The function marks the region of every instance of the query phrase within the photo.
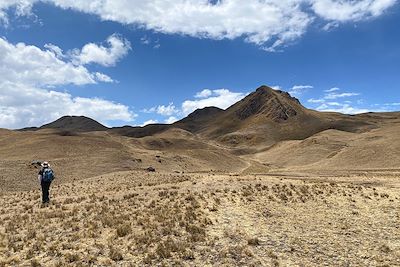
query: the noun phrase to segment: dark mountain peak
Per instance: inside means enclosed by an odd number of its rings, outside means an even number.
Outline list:
[[[222,112],[224,110],[217,107],[204,107],[206,108],[198,109],[188,115],[187,118],[196,119],[196,120],[199,119],[210,118],[208,117],[213,116]]]
[[[276,94],[288,99],[288,100],[295,101],[296,103],[301,105],[300,101],[296,98],[292,96],[287,92],[282,90],[276,89],[274,89],[265,85],[263,85],[256,89],[255,93],[258,95],[263,96],[272,95]]]
[[[298,99],[293,97],[288,93],[284,91],[272,89],[272,88],[264,85],[260,87],[254,92],[250,94],[242,100],[228,109],[229,110],[233,110],[239,119],[244,120],[253,116],[262,116],[267,117],[276,122],[283,121],[295,116],[303,110],[305,109],[300,103]]]
[[[191,132],[196,132],[201,130],[205,128],[207,128],[208,123],[209,123],[215,119],[219,115],[224,113],[224,110],[216,107],[206,107],[204,108],[195,110],[195,111],[191,113],[186,117],[179,121],[172,124],[176,127],[178,127]]]
[[[64,116],[51,123],[42,126],[38,129],[54,129],[70,131],[84,132],[93,131],[103,131],[108,129],[107,127],[92,119],[84,116]]]
[[[255,92],[262,93],[268,92],[272,92],[275,90],[270,87],[265,85],[261,85],[263,86],[258,87]]]

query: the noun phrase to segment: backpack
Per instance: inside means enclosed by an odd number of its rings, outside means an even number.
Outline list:
[[[42,179],[43,182],[52,182],[54,179],[55,178],[53,170],[49,168],[47,168],[43,170]]]

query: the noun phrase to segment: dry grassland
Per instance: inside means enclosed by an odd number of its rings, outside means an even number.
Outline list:
[[[63,184],[56,181],[52,188],[52,203],[46,207],[40,206],[40,190],[3,193],[0,198],[0,266],[400,266],[400,200],[398,176],[392,176],[388,179],[376,176],[324,177],[315,176],[303,179],[281,178],[276,176],[150,173],[136,172],[121,172]]]

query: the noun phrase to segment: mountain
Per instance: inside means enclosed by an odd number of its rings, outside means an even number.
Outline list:
[[[54,122],[43,126],[37,129],[55,129],[72,132],[107,131],[114,134],[136,138],[140,138],[154,135],[173,128],[183,129],[193,134],[198,134],[209,140],[214,140],[228,146],[236,148],[252,148],[263,149],[283,140],[302,140],[324,130],[331,129],[350,132],[361,132],[376,127],[364,117],[347,115],[336,113],[324,113],[310,110],[301,105],[298,99],[283,91],[273,89],[267,86],[261,86],[243,99],[225,110],[215,107],[208,107],[196,110],[183,119],[172,124],[154,124],[143,127],[133,127],[129,126],[119,127],[109,129],[90,118],[69,116],[63,117]],[[30,127],[23,130],[35,130]]]
[[[224,110],[216,107],[206,107],[204,108],[195,110],[195,111],[190,114],[186,117],[179,121],[174,123],[173,126],[179,128],[184,129],[193,133],[199,132],[207,127],[208,123],[209,123],[220,115],[224,113]]]
[[[174,126],[185,129],[209,139],[217,141],[225,145],[241,149],[246,148],[246,153],[248,153],[250,148],[254,150],[261,150],[283,140],[301,140],[328,129],[335,129],[350,132],[361,132],[375,127],[364,118],[336,113],[327,113],[310,110],[301,105],[298,99],[291,96],[286,92],[273,89],[267,86],[261,86],[255,91],[225,110],[214,110],[216,108],[210,108],[214,113],[210,116],[203,112],[198,110],[182,120],[174,124]]]
[[[79,132],[103,131],[104,131],[108,129],[107,127],[92,119],[84,116],[65,116],[51,123],[44,125],[37,129],[54,129],[62,131]]]
[[[235,116],[242,121],[250,118],[254,116],[261,116],[269,119],[275,122],[279,122],[287,120],[290,118],[298,115],[304,113],[305,109],[300,103],[298,99],[293,97],[289,93],[279,90],[275,90],[267,86],[260,86],[257,90],[229,108],[226,112]]]

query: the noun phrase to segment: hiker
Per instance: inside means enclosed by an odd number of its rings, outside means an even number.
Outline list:
[[[49,197],[49,191],[51,183],[54,179],[55,178],[53,170],[50,168],[50,164],[47,162],[43,162],[41,165],[42,167],[38,175],[38,179],[41,185],[42,191],[42,203],[44,204],[48,204],[50,200]]]

